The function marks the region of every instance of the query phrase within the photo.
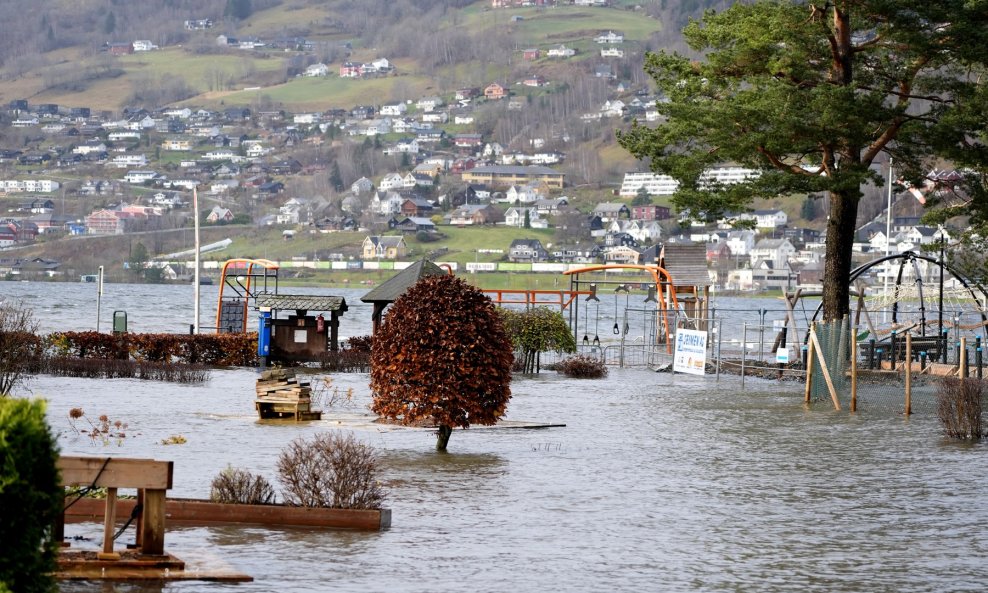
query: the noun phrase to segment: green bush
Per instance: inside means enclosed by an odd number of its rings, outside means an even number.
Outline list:
[[[5,588],[17,593],[47,592],[57,590],[53,575],[56,566],[57,544],[53,538],[53,526],[62,509],[62,492],[56,464],[58,456],[56,443],[45,420],[45,402],[0,398],[0,543],[0,592]]]

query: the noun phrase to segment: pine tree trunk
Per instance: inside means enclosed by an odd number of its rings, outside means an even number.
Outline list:
[[[849,313],[850,276],[852,261],[852,254],[859,198],[857,192],[849,191],[840,192],[832,191],[830,195],[830,216],[827,224],[825,262],[823,282],[823,317],[825,321],[839,320]]]
[[[437,442],[436,447],[437,451],[441,451],[445,452],[452,432],[452,427],[445,425],[439,425],[437,432]]]

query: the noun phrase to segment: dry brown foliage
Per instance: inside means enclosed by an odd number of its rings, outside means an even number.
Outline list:
[[[982,439],[985,435],[985,426],[982,413],[984,392],[984,381],[973,378],[964,378],[948,377],[941,380],[938,386],[936,394],[937,406],[937,414],[945,433],[948,437],[960,439]]]
[[[371,388],[374,393],[373,411],[383,417],[406,425],[430,418],[440,429],[439,449],[445,449],[443,437],[447,438],[452,427],[468,427],[473,424],[492,425],[503,415],[510,397],[511,368],[513,360],[512,343],[492,302],[480,290],[453,276],[445,275],[424,278],[410,288],[393,304],[373,341],[371,361]]]
[[[230,504],[251,504],[255,505],[274,504],[275,500],[275,490],[263,476],[253,474],[247,471],[229,466],[214,478],[211,484],[210,500],[221,503]]]
[[[278,473],[286,503],[294,506],[351,509],[380,509],[386,495],[376,478],[377,466],[377,455],[371,447],[356,440],[352,435],[328,432],[315,435],[310,442],[300,436],[287,446],[280,455],[277,466]]]

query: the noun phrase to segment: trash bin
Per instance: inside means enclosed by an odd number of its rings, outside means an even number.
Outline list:
[[[113,333],[116,334],[127,333],[128,330],[127,325],[127,315],[126,311],[118,311],[113,312]]]

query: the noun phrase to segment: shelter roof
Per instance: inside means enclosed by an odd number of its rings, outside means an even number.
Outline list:
[[[707,269],[706,248],[705,244],[668,243],[663,246],[662,259],[662,267],[671,275],[674,286],[709,286],[711,282]]]
[[[308,311],[335,311],[344,312],[348,310],[344,297],[338,296],[294,295],[278,294],[280,295],[261,295],[257,297],[256,302],[257,307],[262,309]]]
[[[370,291],[361,298],[362,302],[370,303],[377,302],[392,303],[408,289],[422,278],[437,275],[445,275],[447,272],[432,262],[424,259],[413,263],[397,274]]]

